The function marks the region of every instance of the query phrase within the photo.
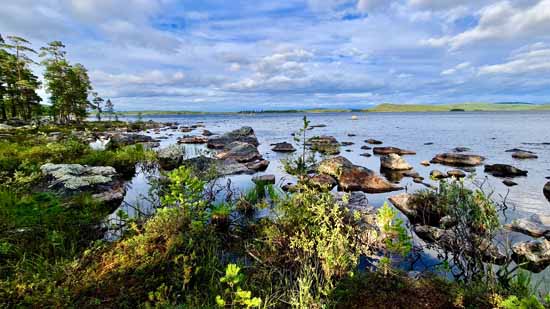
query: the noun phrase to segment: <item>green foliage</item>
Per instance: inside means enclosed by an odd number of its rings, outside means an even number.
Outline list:
[[[384,203],[383,207],[379,208],[377,215],[377,222],[380,228],[381,233],[381,237],[385,244],[385,248],[386,252],[385,257],[381,259],[380,264],[384,274],[388,273],[391,266],[391,258],[393,253],[402,256],[406,256],[410,251],[412,247],[412,242],[407,230],[404,226],[404,222],[401,218],[397,218],[398,212],[386,203]]]
[[[281,161],[286,172],[292,175],[304,176],[315,166],[316,162],[314,153],[307,150],[307,141],[306,134],[310,127],[310,122],[307,118],[307,116],[303,116],[303,124],[299,131],[295,133],[294,138],[295,142],[301,145],[301,154],[297,156],[290,156],[286,159],[282,160]]]
[[[224,292],[224,296],[216,295],[216,303],[219,307],[226,308],[226,307],[233,308],[257,308],[261,306],[261,299],[257,297],[252,297],[252,293],[249,291],[242,290],[240,285],[245,280],[244,274],[240,273],[240,268],[235,264],[228,264],[226,268],[225,275],[220,279],[220,283],[224,283],[227,287]]]

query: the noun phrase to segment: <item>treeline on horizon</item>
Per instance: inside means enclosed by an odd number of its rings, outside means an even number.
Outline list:
[[[113,116],[114,106],[110,99],[106,101],[94,91],[86,68],[80,63],[72,64],[67,58],[64,44],[60,41],[52,41],[37,51],[31,47],[31,43],[24,38],[16,36],[9,36],[3,37],[0,33],[0,121],[15,120],[21,120],[28,121],[41,116],[49,116],[59,123],[65,124],[72,121],[80,122],[87,117],[89,110],[96,111],[99,121],[103,112]],[[44,86],[32,69],[32,65],[41,65],[44,69]],[[49,95],[50,105],[41,104],[42,98],[36,93],[42,86]],[[38,55],[41,60],[39,63],[32,59],[31,55]]]

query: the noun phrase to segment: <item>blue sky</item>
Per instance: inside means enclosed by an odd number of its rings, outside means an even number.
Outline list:
[[[274,1],[214,0],[3,0],[0,9],[0,33],[20,35],[30,39],[36,49],[52,40],[62,40],[67,46],[69,58],[86,66],[96,89],[103,97],[112,99],[118,110],[206,110],[210,111],[312,108],[365,107],[384,102],[403,103],[438,103],[476,101],[520,101],[550,103],[550,0],[493,1],[489,0],[295,0]]]

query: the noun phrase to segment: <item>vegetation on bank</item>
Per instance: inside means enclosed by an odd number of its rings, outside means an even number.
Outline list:
[[[536,104],[514,103],[469,103],[447,104],[395,104],[385,103],[362,111],[369,112],[445,112],[476,111],[542,111],[540,110],[550,111],[550,104]]]

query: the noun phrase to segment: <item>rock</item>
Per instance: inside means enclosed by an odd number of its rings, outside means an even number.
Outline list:
[[[381,165],[382,169],[397,170],[411,170],[412,168],[413,167],[397,154],[393,153],[390,154],[386,156],[380,157]]]
[[[319,188],[331,190],[337,185],[337,181],[332,177],[328,175],[324,174],[318,174],[320,175],[315,175],[309,178],[309,183],[314,186]]]
[[[520,152],[533,153],[533,152],[526,150],[518,148],[512,148],[514,149],[509,149],[504,152]]]
[[[448,235],[450,232],[446,230],[439,228],[427,225],[414,225],[413,228],[414,232],[416,233],[418,237],[425,241],[429,243],[432,243],[440,241],[441,239],[445,237],[449,237]]]
[[[416,154],[416,152],[408,150],[404,150],[396,147],[374,147],[373,152],[374,154],[379,155],[387,155],[391,154],[406,155],[412,155]]]
[[[357,135],[355,134],[350,133],[346,135],[349,137],[354,137]]]
[[[270,163],[268,160],[260,159],[259,159],[252,162],[248,162],[245,164],[248,169],[255,171],[265,171],[268,167]]]
[[[317,169],[319,173],[329,175],[334,177],[337,179],[345,169],[353,168],[353,163],[344,157],[340,156],[331,158],[321,161]]]
[[[340,143],[342,144],[340,145],[345,146],[350,146],[356,144],[353,142],[345,141]]]
[[[538,157],[537,155],[531,152],[519,151],[518,152],[514,152],[512,155],[513,158],[518,159],[537,159]]]
[[[507,179],[506,179],[502,181],[503,184],[509,187],[515,186],[519,185],[517,183],[511,180]]]
[[[226,146],[226,150],[219,153],[215,156],[217,159],[226,160],[234,160],[241,163],[251,162],[257,160],[262,159],[262,157],[255,146],[251,144],[244,142],[240,142],[236,141]]]
[[[185,136],[177,140],[177,142],[180,144],[204,144],[208,142],[208,138],[204,136]]]
[[[49,188],[59,192],[61,194],[69,196],[83,192],[91,193],[93,197],[111,206],[116,207],[121,203],[126,192],[122,180],[119,179],[116,171],[113,167],[103,166],[85,166],[77,164],[53,164],[49,163],[41,166],[41,172],[45,177],[49,184]]]
[[[424,143],[424,145],[432,145],[435,143],[431,142],[428,142]]]
[[[474,166],[481,165],[485,159],[484,157],[477,155],[464,154],[456,153],[445,153],[441,154],[437,154],[430,162],[440,164],[452,166]]]
[[[424,178],[422,177],[415,177],[414,179],[413,177],[413,181],[416,183],[418,183],[422,184],[424,180]]]
[[[207,173],[211,171],[215,172],[218,176],[223,176],[241,174],[254,174],[257,170],[251,168],[245,164],[232,160],[220,160],[203,156],[199,156],[193,158],[187,159],[182,162],[182,166],[183,165],[191,167],[197,171]]]
[[[194,129],[190,127],[181,127],[180,130],[182,133],[188,133],[193,131]]]
[[[359,211],[363,213],[368,213],[375,214],[376,210],[371,206],[369,205],[367,195],[362,192],[353,192],[349,193],[339,192],[334,192],[333,195],[337,203],[342,207],[344,207],[350,210],[354,210]]]
[[[467,147],[457,147],[455,148],[451,151],[456,152],[458,153],[471,151],[471,149]]]
[[[9,125],[0,123],[0,130],[13,130],[14,128],[14,127]]]
[[[253,129],[250,127],[242,127],[242,128],[226,133],[221,136],[213,136],[208,139],[207,147],[213,149],[221,149],[226,148],[230,144],[237,141],[250,144],[254,146],[258,146],[259,144]]]
[[[298,190],[298,185],[290,183],[287,183],[283,185],[282,184],[281,189],[285,192],[291,192],[291,193],[299,191]]]
[[[360,149],[364,150],[368,150],[372,149],[372,147],[365,145],[360,148]]]
[[[550,240],[550,216],[538,215],[534,215],[529,219],[521,219],[515,220],[510,224],[506,224],[504,227],[510,230],[514,231],[537,238],[544,237]]]
[[[346,149],[345,152],[349,152],[347,153],[352,152],[354,151],[351,149]]]
[[[366,142],[365,143],[376,145],[383,144],[383,142],[375,139],[368,139],[364,141]]]
[[[454,169],[454,170],[447,171],[447,175],[450,177],[452,177],[457,178],[457,179],[466,177],[466,175],[464,171]]]
[[[403,176],[413,178],[421,178],[423,179],[418,172],[417,172],[413,170],[409,170],[404,172],[403,171]]]
[[[532,272],[538,273],[544,270],[550,263],[550,241],[546,239],[541,240],[536,240],[521,242],[517,243],[512,246],[512,259],[521,267],[527,269]]]
[[[267,185],[275,184],[275,175],[272,175],[270,174],[268,175],[255,176],[252,178],[252,182],[256,183],[255,184],[260,186]]]
[[[544,187],[543,189],[543,193],[545,197],[546,197],[549,202],[550,200],[550,182],[547,182]]]
[[[432,170],[430,173],[430,177],[433,179],[438,180],[450,177],[445,173],[438,170]]]
[[[430,166],[430,162],[426,160],[422,161],[419,163],[424,166]]]
[[[185,152],[185,148],[181,146],[177,145],[173,145],[164,149],[160,149],[157,153],[157,156],[160,167],[165,170],[172,170],[180,166],[184,160]]]
[[[361,154],[359,155],[361,156],[366,157],[370,157],[373,156],[369,153],[363,153]]]
[[[344,169],[338,179],[340,189],[344,191],[362,191],[368,193],[381,193],[402,190],[402,187],[395,186],[372,171],[362,167],[355,166],[351,168]]]
[[[111,138],[109,143],[109,147],[111,148],[115,148],[142,143],[155,142],[155,141],[151,136],[138,134],[114,134]]]
[[[395,196],[389,197],[388,200],[398,209],[406,216],[409,218],[415,218],[417,217],[417,213],[416,208],[412,203],[412,195],[407,193],[403,193]]]
[[[316,151],[322,154],[329,155],[336,155],[340,153],[339,147],[340,145],[334,137],[330,136],[319,136],[317,137],[313,137],[308,140],[308,142],[311,146],[311,150]]]
[[[495,164],[491,165],[485,165],[485,167],[484,171],[496,177],[508,177],[527,176],[528,171],[521,170],[517,168],[510,165],[504,164]]]
[[[311,129],[318,128],[323,128],[327,126],[326,124],[319,124],[315,125],[311,125],[310,127]]]
[[[280,143],[270,144],[273,146],[272,151],[277,152],[282,152],[286,153],[295,152],[296,150],[293,145],[287,142],[284,142]]]
[[[202,131],[202,135],[208,137],[212,136],[214,134],[210,131],[205,129],[205,130]]]

